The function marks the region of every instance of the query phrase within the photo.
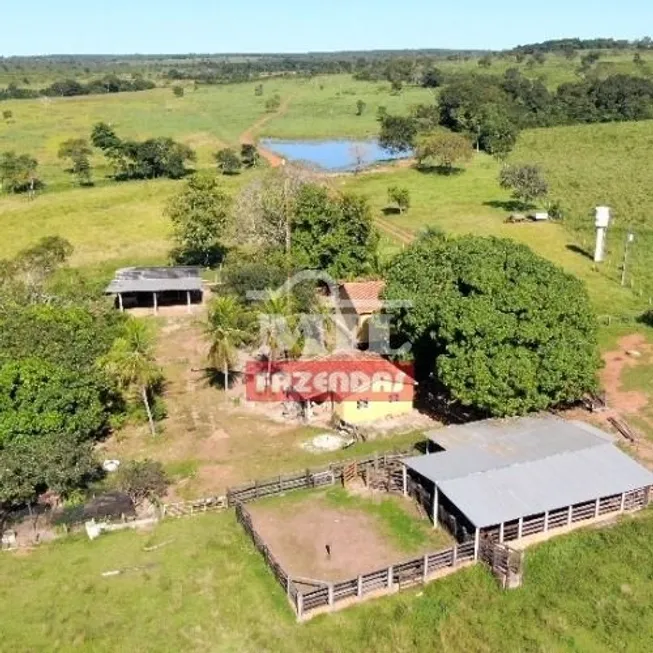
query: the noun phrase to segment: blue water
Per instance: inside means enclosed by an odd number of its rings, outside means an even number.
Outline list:
[[[323,170],[336,172],[353,171],[357,166],[357,157],[361,158],[361,167],[366,167],[381,162],[409,157],[411,153],[394,153],[381,147],[376,141],[337,140],[309,141],[288,141],[272,139],[262,139],[261,144],[265,147],[292,162],[305,164],[311,167],[316,167]]]

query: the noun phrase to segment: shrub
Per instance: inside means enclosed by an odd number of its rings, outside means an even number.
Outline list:
[[[115,474],[115,483],[117,488],[129,495],[136,507],[146,499],[152,502],[156,502],[165,494],[170,483],[169,479],[161,463],[148,459],[141,461],[129,461],[121,466]]]

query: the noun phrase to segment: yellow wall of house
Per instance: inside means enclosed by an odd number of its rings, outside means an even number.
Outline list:
[[[394,402],[373,400],[368,403],[367,407],[359,408],[356,401],[345,401],[340,403],[336,403],[334,411],[342,420],[352,424],[356,424],[372,421],[386,417],[401,415],[406,414],[411,412],[413,408],[413,401],[400,401]]]

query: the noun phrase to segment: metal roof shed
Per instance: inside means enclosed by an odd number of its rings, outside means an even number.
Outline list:
[[[115,295],[118,299],[118,304],[122,311],[124,296],[138,297],[143,294],[151,295],[155,313],[157,309],[159,295],[167,293],[174,296],[185,293],[187,305],[190,309],[191,300],[193,296],[201,298],[202,288],[201,269],[197,267],[185,266],[169,267],[137,267],[123,268],[116,271],[114,278],[105,290],[106,294]]]
[[[614,495],[625,493],[653,484],[653,474],[614,446],[608,445],[554,455],[543,459],[490,470],[453,479],[443,480],[437,483],[441,490],[475,526],[481,528]]]

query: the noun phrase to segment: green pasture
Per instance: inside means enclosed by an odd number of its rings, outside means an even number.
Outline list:
[[[403,652],[490,653],[496,651],[543,651],[598,653],[649,653],[653,648],[653,613],[650,608],[653,579],[647,571],[653,564],[653,512],[601,530],[589,529],[558,538],[527,552],[524,587],[504,592],[482,566],[470,568],[420,588],[362,604],[297,625],[284,593],[230,512],[163,522],[151,532],[124,532],[104,536],[91,543],[81,534],[20,555],[4,553],[0,556],[0,622],[2,626],[1,651],[130,651],[303,652]],[[120,570],[120,574],[107,577],[102,573]],[[153,552],[144,549],[164,544]]]

